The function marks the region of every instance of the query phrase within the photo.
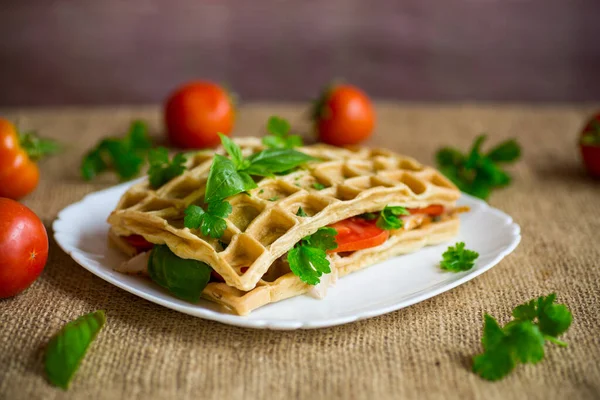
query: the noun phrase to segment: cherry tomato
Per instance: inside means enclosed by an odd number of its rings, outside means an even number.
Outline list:
[[[140,253],[151,250],[154,247],[153,243],[147,241],[143,236],[139,235],[131,235],[123,237],[123,238],[127,243],[136,249],[138,253]]]
[[[326,91],[317,103],[315,114],[315,124],[319,140],[328,144],[337,146],[354,145],[366,140],[372,133],[374,127],[375,115],[371,102],[367,95],[359,89],[350,85],[337,85]]]
[[[5,298],[13,296],[21,292],[31,285],[41,273],[46,263],[48,255],[48,240],[45,228],[39,218],[27,207],[13,200],[5,198],[0,198],[0,298]]]
[[[6,197],[16,200],[25,196],[34,190],[39,181],[39,170],[37,166],[29,157],[25,151],[20,147],[19,140],[15,127],[7,120],[0,118],[0,197]]]
[[[584,164],[589,174],[600,179],[600,113],[598,113],[589,120],[581,133],[579,146]]]
[[[216,146],[221,143],[218,133],[229,135],[233,127],[234,121],[234,106],[228,93],[222,87],[210,82],[198,81],[186,84],[175,91],[166,102],[165,109],[165,121],[169,139],[175,145],[182,148],[203,148]]]
[[[444,213],[444,207],[440,205],[431,205],[429,206],[424,208],[408,209],[411,215],[412,214],[426,214],[432,216],[438,216]]]
[[[376,220],[367,220],[360,218],[350,218],[331,225],[337,231],[336,240],[338,247],[330,252],[344,252],[355,251],[382,245],[389,237],[389,231],[380,228],[376,226]]]

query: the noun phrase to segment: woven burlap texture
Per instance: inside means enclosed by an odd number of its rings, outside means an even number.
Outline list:
[[[475,135],[488,131],[491,143],[516,136],[524,147],[524,157],[512,170],[515,182],[509,188],[494,193],[489,203],[511,214],[522,227],[523,240],[517,250],[489,272],[447,293],[391,314],[330,329],[281,332],[237,328],[181,314],[141,299],[107,283],[81,268],[50,239],[50,256],[45,271],[29,290],[14,298],[0,301],[0,399],[116,399],[121,398],[172,399],[413,399],[436,398],[485,399],[518,398],[546,399],[561,398],[600,398],[600,182],[589,179],[582,171],[576,144],[577,131],[596,106],[458,105],[420,105],[377,103],[377,130],[368,145],[384,146],[432,165],[435,149],[448,144],[467,149]],[[43,219],[51,237],[51,223],[61,209],[87,194],[117,183],[108,175],[88,184],[77,176],[81,155],[101,137],[124,132],[133,118],[147,119],[155,136],[161,133],[160,110],[156,107],[109,107],[42,110],[0,110],[0,115],[15,121],[22,130],[33,129],[66,143],[63,155],[41,162],[42,180],[37,190],[23,201]],[[546,358],[538,365],[519,366],[507,379],[494,383],[485,382],[471,372],[471,357],[481,350],[480,342],[483,312],[487,312],[506,322],[514,305],[552,290],[571,308],[575,321],[564,338],[570,345],[566,348],[547,346]],[[86,357],[68,393],[50,386],[43,376],[42,352],[50,337],[66,322],[96,309],[106,309],[107,324]],[[251,104],[239,110],[236,135],[262,135],[266,119],[273,113],[288,118],[300,129],[307,128],[305,108],[299,105]]]

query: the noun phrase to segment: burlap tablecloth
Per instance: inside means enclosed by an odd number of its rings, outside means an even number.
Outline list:
[[[141,299],[107,283],[81,268],[51,240],[50,256],[44,273],[30,289],[13,299],[0,301],[0,399],[45,399],[64,398],[87,399],[148,398],[181,399],[294,399],[533,398],[600,398],[600,185],[583,174],[575,144],[577,132],[595,106],[446,106],[379,103],[377,132],[369,144],[387,146],[431,164],[435,150],[446,143],[466,149],[476,134],[488,131],[492,142],[516,136],[524,147],[524,158],[514,168],[514,185],[493,194],[490,203],[510,214],[522,227],[523,240],[516,251],[489,272],[451,291],[405,309],[375,318],[329,329],[283,332],[237,328],[181,314]],[[51,222],[63,207],[115,182],[109,176],[86,184],[77,175],[82,153],[103,136],[124,132],[133,118],[148,120],[155,135],[161,131],[158,107],[112,108],[41,110],[3,110],[0,114],[19,123],[22,129],[36,128],[44,135],[60,139],[67,146],[63,154],[42,163],[43,178],[37,190],[23,201],[41,217],[51,235]],[[508,378],[496,383],[486,382],[471,372],[471,357],[480,351],[482,313],[487,312],[506,322],[514,305],[552,290],[573,310],[574,323],[564,338],[569,344],[568,348],[547,347],[546,358],[537,366],[520,366]],[[42,356],[47,340],[66,322],[96,309],[106,309],[108,323],[89,352],[68,392],[51,387],[43,377]],[[267,117],[275,112],[303,127],[303,106],[256,104],[241,108],[236,129],[238,135],[261,134]]]

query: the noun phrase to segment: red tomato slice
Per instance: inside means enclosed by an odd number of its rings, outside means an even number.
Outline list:
[[[139,253],[151,250],[154,246],[154,244],[150,242],[147,241],[143,236],[139,235],[132,235],[124,237],[123,238],[127,243],[136,248],[136,249]]]
[[[330,252],[344,252],[355,251],[378,246],[384,243],[389,237],[389,231],[384,230],[376,226],[376,220],[369,221],[359,218],[350,218],[331,225],[337,231],[336,240],[338,247]]]
[[[429,206],[424,208],[408,209],[411,215],[412,214],[427,214],[431,216],[438,216],[444,213],[444,207],[441,205],[431,205]]]

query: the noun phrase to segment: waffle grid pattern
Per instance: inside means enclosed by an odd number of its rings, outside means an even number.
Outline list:
[[[302,147],[304,152],[322,160],[288,175],[262,179],[249,194],[240,194],[228,199],[234,208],[227,220],[227,230],[219,241],[205,236],[198,230],[191,230],[183,226],[183,212],[190,203],[204,206],[203,201],[207,177],[213,153],[200,152],[188,161],[188,171],[156,190],[151,190],[146,180],[135,185],[123,195],[117,207],[108,220],[117,235],[140,234],[151,242],[168,245],[179,257],[196,259],[207,263],[224,278],[227,285],[247,292],[257,286],[272,264],[302,238],[315,232],[318,228],[343,219],[366,212],[380,211],[385,205],[401,205],[412,208],[424,207],[431,204],[454,205],[460,193],[449,181],[433,168],[423,166],[413,159],[380,149],[343,149],[320,145]],[[246,156],[262,149],[261,140],[254,138],[236,140]],[[300,206],[307,217],[296,216]],[[216,151],[223,155],[223,148]]]

